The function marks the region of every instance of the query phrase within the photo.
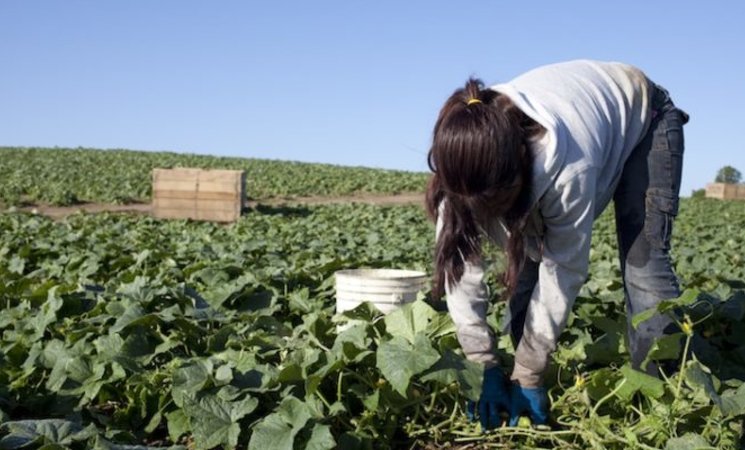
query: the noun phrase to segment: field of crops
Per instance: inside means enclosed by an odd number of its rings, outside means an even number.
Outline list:
[[[624,319],[611,216],[604,216],[596,228],[590,277],[563,336],[549,380],[556,429],[506,428],[484,435],[463,417],[464,399],[478,397],[481,370],[463,360],[448,315],[423,300],[383,318],[364,306],[345,317],[334,317],[333,274],[336,269],[361,266],[429,269],[433,230],[418,207],[343,205],[285,208],[259,207],[231,226],[107,214],[76,214],[61,222],[20,212],[0,214],[0,448],[135,448],[156,447],[281,449],[382,448],[569,448],[651,449],[737,448],[745,410],[745,270],[741,262],[745,236],[745,204],[685,200],[674,238],[677,268],[688,290],[681,300],[662,305],[681,320],[682,344],[693,351],[683,363],[683,374],[660,381],[629,369],[623,340]],[[681,341],[671,337],[659,343],[652,357],[663,359],[675,354]],[[351,318],[367,320],[337,334],[337,325]],[[512,351],[508,339],[500,341],[500,351],[508,359]],[[502,305],[497,305],[490,317],[495,325]]]
[[[419,173],[361,168],[342,168],[332,165],[300,163],[231,157],[221,157],[160,152],[142,152],[121,150],[18,148],[0,147],[0,204],[17,205],[25,202],[69,205],[84,202],[127,203],[150,200],[151,180],[150,176],[152,168],[191,167],[245,170],[247,175],[247,193],[250,199],[263,199],[273,197],[326,195],[343,195],[363,193],[390,193],[423,191],[427,175]]]

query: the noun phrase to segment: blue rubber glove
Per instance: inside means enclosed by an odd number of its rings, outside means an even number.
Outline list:
[[[478,417],[482,427],[482,431],[497,427],[501,425],[500,411],[510,412],[509,395],[506,377],[498,367],[494,366],[484,371],[481,396],[478,402],[468,401],[466,412],[468,419],[475,422],[478,408]]]
[[[537,387],[533,388],[523,387],[514,382],[510,387],[510,417],[509,426],[513,427],[517,425],[521,414],[525,414],[529,416],[534,425],[546,425],[548,421],[549,411],[549,403],[546,389],[543,387]]]

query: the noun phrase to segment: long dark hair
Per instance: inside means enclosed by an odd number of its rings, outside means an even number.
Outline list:
[[[426,207],[431,218],[436,221],[439,215],[442,223],[435,249],[433,297],[440,298],[444,293],[446,280],[451,286],[462,278],[466,262],[477,263],[481,260],[481,230],[487,228],[490,221],[501,217],[510,233],[505,249],[508,259],[507,269],[502,275],[506,297],[514,292],[525,255],[523,232],[530,208],[530,201],[533,158],[528,147],[528,140],[544,129],[517,108],[509,98],[483,86],[481,80],[470,78],[464,87],[456,90],[441,109],[434,128],[433,143],[428,155],[428,163],[433,174],[429,181],[426,197]]]

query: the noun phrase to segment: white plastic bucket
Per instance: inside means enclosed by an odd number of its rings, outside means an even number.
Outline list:
[[[386,315],[404,304],[415,301],[418,292],[426,288],[429,278],[424,272],[407,270],[387,269],[356,269],[336,271],[335,276],[336,302],[336,312],[340,313],[354,308],[366,301],[371,303]]]

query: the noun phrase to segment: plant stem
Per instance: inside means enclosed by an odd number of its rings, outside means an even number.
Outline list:
[[[329,410],[331,409],[331,405],[328,401],[323,395],[320,391],[321,390],[316,390],[315,394],[317,395],[322,402]]]
[[[678,374],[678,382],[675,397],[676,403],[679,399],[680,393],[682,388],[682,384],[684,376],[686,370],[686,366],[688,354],[690,343],[692,339],[692,335],[687,335],[686,342],[684,348],[681,365],[681,370]]]
[[[328,347],[324,346],[316,336],[311,333],[312,332],[307,331],[307,335],[309,336],[310,340],[314,342],[318,347],[322,349],[326,352],[331,352],[331,351]]]
[[[346,372],[362,383],[367,385],[369,387],[374,390],[376,389],[376,386],[368,379],[360,375],[355,371],[352,370],[348,368],[345,368]]]
[[[430,414],[435,405],[436,399],[437,401],[439,391],[435,391],[431,396],[431,398],[430,403],[428,407],[425,407],[425,411]]]
[[[590,416],[593,417],[597,415],[597,411],[600,406],[605,402],[614,396],[626,382],[628,380],[624,379],[608,394],[599,400],[595,405],[590,412]]]
[[[339,374],[337,382],[337,401],[341,401],[342,399],[342,383],[344,375],[344,371],[339,371]]]
[[[450,389],[449,386],[446,386],[429,394],[400,405],[398,407],[402,409],[422,403],[433,396],[446,392]]]

